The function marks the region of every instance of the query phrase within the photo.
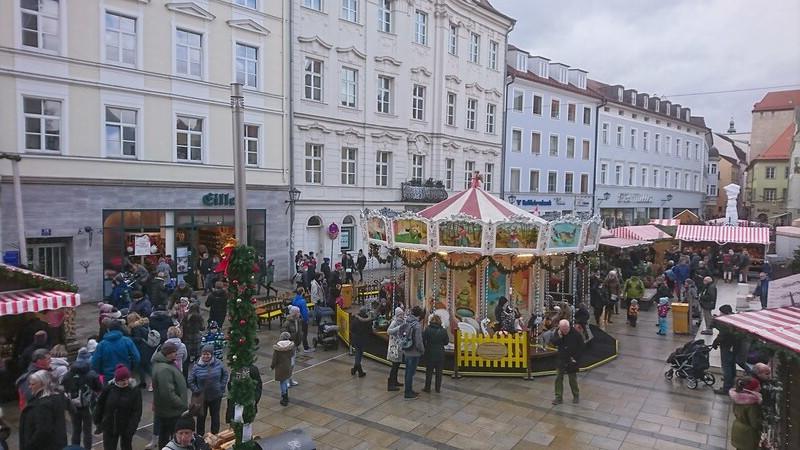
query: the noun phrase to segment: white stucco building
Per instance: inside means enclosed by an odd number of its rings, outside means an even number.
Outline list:
[[[233,188],[230,83],[238,80],[245,85],[249,242],[277,262],[277,277],[287,273],[288,217],[284,212],[289,180],[288,127],[286,92],[288,68],[285,12],[289,1],[203,0],[183,2],[114,0],[92,1],[41,0],[37,1],[7,0],[0,3],[0,118],[0,151],[22,154],[20,165],[25,226],[30,262],[37,270],[78,283],[85,300],[100,299],[108,277],[121,267],[124,258],[150,262],[167,253],[178,261],[178,271],[191,278],[199,247],[216,254],[233,229]],[[0,208],[0,249],[13,252],[18,246],[10,163],[0,160]],[[134,245],[146,236],[151,246]]]
[[[439,200],[439,194],[461,190],[476,169],[484,174],[487,190],[500,193],[500,175],[506,40],[514,21],[493,8],[487,0],[395,0],[357,1],[298,0],[292,7],[292,143],[294,187],[301,191],[294,220],[294,249],[337,258],[342,249],[359,250],[363,239],[356,224],[362,208],[416,209]],[[343,230],[335,242],[328,239],[326,230],[334,222]],[[416,189],[405,184],[412,181],[421,184],[440,181],[442,188]]]

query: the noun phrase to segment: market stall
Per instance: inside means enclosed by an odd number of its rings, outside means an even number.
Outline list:
[[[747,250],[751,260],[751,268],[759,271],[767,253],[770,241],[769,229],[764,227],[717,226],[701,225],[680,225],[677,229],[676,237],[681,243],[682,249],[690,251],[697,245],[702,248],[712,246],[711,254],[721,255],[731,249],[737,252]]]

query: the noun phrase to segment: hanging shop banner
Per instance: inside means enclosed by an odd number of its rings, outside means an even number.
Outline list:
[[[581,247],[583,232],[583,224],[578,218],[567,218],[551,222],[546,245],[546,252],[553,253],[579,252]]]
[[[149,256],[151,253],[151,243],[149,235],[145,234],[143,235],[136,235],[134,241],[134,256]]]
[[[532,222],[509,222],[495,225],[494,242],[495,251],[501,253],[537,253],[540,248],[540,238],[542,231],[539,225]]]

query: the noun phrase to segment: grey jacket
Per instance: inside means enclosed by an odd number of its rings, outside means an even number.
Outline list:
[[[425,350],[422,335],[422,328],[417,318],[410,314],[406,317],[406,323],[413,334],[414,345],[410,348],[403,351],[406,357],[421,357]]]

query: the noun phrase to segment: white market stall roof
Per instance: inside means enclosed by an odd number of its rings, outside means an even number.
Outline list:
[[[649,223],[650,225],[671,226],[676,226],[680,225],[680,219],[651,219]]]
[[[600,239],[599,244],[600,245],[622,249],[651,245],[649,241],[630,239],[612,237],[610,238],[604,238]]]
[[[630,226],[615,228],[611,230],[612,234],[616,237],[628,239],[648,241],[652,241],[664,239],[671,239],[672,236],[653,225],[640,225],[638,226]]]
[[[728,244],[732,243],[745,244],[757,244],[768,245],[770,241],[769,229],[765,227],[742,227],[720,226],[688,225],[680,225],[677,229],[676,239],[685,241],[702,242],[714,242],[718,244]]]
[[[800,307],[796,306],[785,306],[787,307],[772,308],[754,311],[719,316],[714,318],[715,320],[747,332],[794,352],[800,354]]]
[[[0,293],[0,316],[12,315],[58,309],[66,307],[76,307],[80,305],[80,295],[76,293],[56,290],[49,290],[27,289],[28,290],[12,291]]]
[[[474,179],[470,188],[455,195],[441,202],[431,206],[419,212],[418,215],[432,221],[443,220],[460,215],[465,215],[487,223],[505,222],[513,218],[523,218],[542,225],[548,225],[547,221],[507,202],[502,201],[479,187],[480,180]]]
[[[743,227],[769,227],[769,224],[765,224],[760,222],[751,221],[740,219],[737,224],[738,226]],[[707,221],[707,225],[729,225],[727,217],[720,217],[722,218],[711,219]]]

